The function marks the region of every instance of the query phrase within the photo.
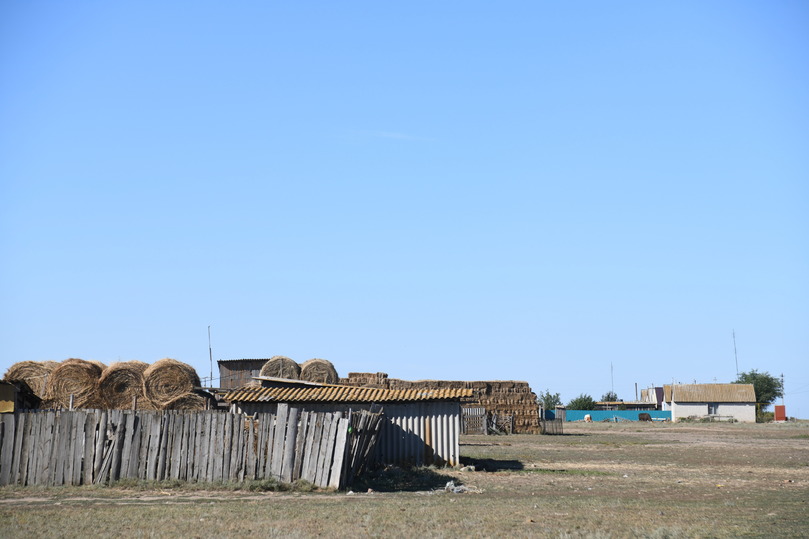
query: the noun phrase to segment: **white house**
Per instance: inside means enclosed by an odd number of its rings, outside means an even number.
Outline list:
[[[724,420],[734,419],[740,422],[756,422],[756,399],[753,384],[728,384],[677,384],[664,386],[664,395],[663,410],[670,410],[672,414],[672,421],[690,417]]]

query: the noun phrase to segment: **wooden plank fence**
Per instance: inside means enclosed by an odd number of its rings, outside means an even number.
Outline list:
[[[213,411],[202,412],[97,410],[19,412],[14,414],[0,414],[0,485],[68,485],[103,484],[123,479],[150,480],[177,480],[197,482],[237,482],[272,478],[285,482],[306,480],[320,487],[343,488],[348,485],[350,471],[357,468],[351,448],[358,447],[365,452],[368,441],[357,441],[357,434],[349,436],[349,420],[340,413],[315,413],[279,404],[277,414],[257,414],[251,417]],[[376,432],[368,432],[366,437],[376,437]]]

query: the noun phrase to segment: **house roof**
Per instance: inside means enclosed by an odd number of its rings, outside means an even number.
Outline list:
[[[753,384],[739,384],[729,383],[727,384],[684,384],[668,385],[664,386],[665,400],[667,402],[712,402],[738,402],[755,403],[756,399]]]
[[[366,403],[432,401],[459,400],[465,397],[471,397],[474,392],[470,389],[421,389],[393,390],[374,388],[330,385],[311,387],[279,387],[243,388],[230,391],[222,397],[226,400],[232,402],[313,402]]]

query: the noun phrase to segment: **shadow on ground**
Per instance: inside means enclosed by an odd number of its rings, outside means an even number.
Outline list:
[[[475,471],[485,471],[489,472],[504,471],[512,471],[525,469],[523,463],[517,460],[482,458],[475,458],[465,457],[461,456],[461,462],[463,466],[474,466]]]
[[[427,466],[402,467],[396,466],[385,466],[367,472],[355,479],[352,489],[358,491],[370,488],[379,492],[409,491],[413,492],[428,490],[443,489],[449,481],[459,481],[450,475],[441,473],[441,469]]]

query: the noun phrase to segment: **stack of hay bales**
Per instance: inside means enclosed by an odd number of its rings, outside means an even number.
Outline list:
[[[41,408],[69,408],[72,394],[74,408],[132,409],[134,401],[138,410],[204,410],[216,407],[210,395],[197,389],[200,385],[200,380],[195,370],[190,365],[171,359],[163,359],[151,365],[137,361],[118,362],[106,367],[103,363],[72,358],[59,363],[50,361],[44,362],[25,361],[11,365],[3,379],[10,381],[24,381],[42,399]]]
[[[54,361],[45,361],[41,362],[33,361],[23,361],[14,364],[8,369],[4,376],[3,380],[10,381],[24,381],[40,399],[44,398],[49,377],[59,363]]]
[[[269,377],[291,379],[297,380],[301,379],[301,367],[293,360],[284,356],[274,356],[267,361],[261,368],[259,375],[263,377]]]
[[[434,380],[409,381],[389,378],[386,373],[349,373],[348,378],[341,378],[339,383],[346,385],[400,390],[413,389],[467,388],[473,390],[474,397],[467,404],[484,406],[488,412],[513,416],[515,433],[531,433],[535,434],[540,432],[537,398],[526,381],[456,381]]]
[[[55,368],[49,376],[42,405],[43,408],[54,408],[58,407],[67,408],[71,405],[71,395],[73,398],[72,405],[76,408],[97,408],[102,406],[99,394],[97,390],[99,380],[102,374],[103,370],[99,364],[79,359],[71,358],[64,361]]]
[[[339,381],[339,377],[332,363],[324,359],[313,358],[303,363],[301,367],[300,379],[305,381],[329,384],[337,384]]]

